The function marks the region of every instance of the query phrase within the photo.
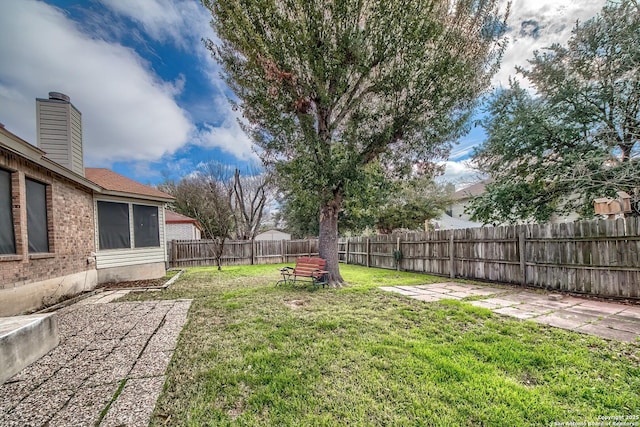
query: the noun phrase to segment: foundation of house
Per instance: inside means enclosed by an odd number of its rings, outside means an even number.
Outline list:
[[[11,316],[32,312],[41,308],[55,304],[68,297],[96,289],[98,275],[96,269],[90,269],[81,272],[35,282],[27,283],[15,283],[10,287],[6,287],[0,290],[0,317]]]
[[[57,317],[55,313],[19,316],[0,318],[0,367],[0,385],[24,368],[37,360],[59,344]]]
[[[122,266],[98,269],[98,284],[123,282],[140,280],[161,278],[166,274],[165,263],[163,262],[159,262],[157,263],[150,263],[126,266]]]

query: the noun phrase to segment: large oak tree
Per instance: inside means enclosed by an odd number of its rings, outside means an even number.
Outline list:
[[[377,161],[398,174],[409,170],[408,165],[446,156],[450,142],[461,134],[477,96],[486,88],[497,68],[503,46],[504,19],[493,0],[405,0],[383,1],[349,0],[201,0],[213,15],[212,25],[217,37],[205,43],[222,66],[227,83],[234,93],[246,121],[246,130],[255,142],[265,164],[273,167],[285,184],[312,197],[319,206],[320,254],[326,260],[332,283],[341,284],[337,250],[338,215],[350,186],[359,181],[370,163]]]

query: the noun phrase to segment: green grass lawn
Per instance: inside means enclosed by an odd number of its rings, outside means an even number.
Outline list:
[[[378,290],[378,286],[407,285],[438,282],[444,279],[430,276],[343,265],[341,271],[349,286],[339,289],[273,287],[278,277],[277,266],[245,266],[239,267],[189,269],[168,291],[130,295],[127,299],[190,298],[194,300],[168,371],[164,390],[155,409],[151,425],[285,425],[296,426],[319,425],[389,425],[498,426],[551,425],[555,422],[597,422],[600,416],[640,416],[640,347],[503,317],[460,301],[426,303]]]

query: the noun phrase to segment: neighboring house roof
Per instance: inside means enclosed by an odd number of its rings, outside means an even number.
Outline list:
[[[164,201],[170,201],[175,199],[168,194],[149,186],[142,184],[110,170],[105,168],[85,168],[85,174],[88,179],[108,191],[104,193],[112,192],[116,195],[124,196],[128,195],[138,198],[149,198]]]
[[[461,200],[470,198],[478,196],[484,193],[486,188],[486,184],[490,182],[489,180],[485,180],[474,184],[470,186],[457,191],[454,193],[453,198],[455,200]]]
[[[192,224],[197,227],[201,231],[203,231],[203,228],[199,221],[195,219],[178,213],[167,209],[165,209],[165,224]]]

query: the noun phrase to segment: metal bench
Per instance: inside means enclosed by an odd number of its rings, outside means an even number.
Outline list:
[[[296,267],[285,267],[281,269],[282,279],[277,282],[276,286],[283,284],[295,284],[301,279],[307,282],[311,282],[315,286],[324,285],[328,284],[328,271],[325,270],[326,262],[324,259],[315,257],[301,257],[296,260]]]

